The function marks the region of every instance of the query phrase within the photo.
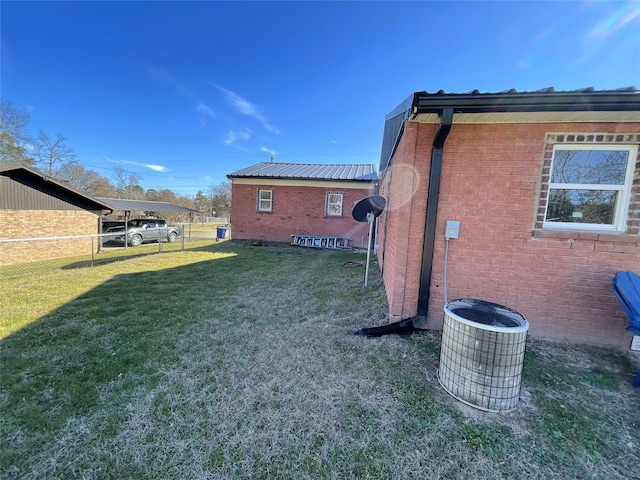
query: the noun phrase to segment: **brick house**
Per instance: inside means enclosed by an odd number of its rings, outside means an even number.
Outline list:
[[[519,311],[530,323],[530,336],[564,341],[628,347],[633,336],[624,330],[629,321],[611,292],[611,282],[616,270],[640,271],[640,91],[634,88],[609,91],[588,90],[556,92],[552,89],[534,92],[472,93],[460,94],[416,92],[386,117],[380,166],[378,193],[387,199],[387,207],[378,222],[378,255],[389,305],[389,321],[410,320],[422,328],[442,328],[445,301],[445,251],[447,255],[447,299],[476,298],[502,304]],[[460,220],[459,238],[445,240],[446,220]]]
[[[101,214],[113,210],[109,206],[45,175],[35,169],[16,165],[0,167],[0,229],[2,240],[72,236],[95,235],[98,231]],[[54,248],[51,241],[30,241],[27,247],[24,242],[0,242],[0,265],[6,265],[86,254],[92,250],[91,238],[75,238],[73,239],[56,241]]]
[[[368,224],[356,222],[350,212],[356,202],[371,195],[377,178],[374,165],[351,164],[329,165],[268,162],[262,162],[226,175],[232,181],[231,220],[231,234],[234,239],[291,242],[291,235],[339,236],[350,238],[352,246],[365,246],[368,233]]]

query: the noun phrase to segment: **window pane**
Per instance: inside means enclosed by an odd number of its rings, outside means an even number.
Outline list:
[[[336,215],[338,216],[342,214],[342,204],[343,194],[339,193],[328,193],[327,196],[327,215]]]
[[[597,184],[608,185],[623,185],[628,161],[628,151],[616,150],[559,150],[554,151],[553,168],[551,183],[560,183]]]
[[[614,215],[618,191],[594,190],[575,190],[551,189],[549,196],[545,222],[566,222],[575,223],[606,224],[610,225],[614,223]]]
[[[272,211],[273,190],[264,190],[260,189],[258,192],[258,211]]]

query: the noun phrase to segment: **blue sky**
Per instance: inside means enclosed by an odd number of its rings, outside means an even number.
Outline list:
[[[13,2],[4,0],[0,3],[1,99],[31,114],[30,133],[63,134],[81,164],[110,179],[116,166],[141,175],[143,188],[166,188],[188,196],[224,181],[226,174],[274,156],[276,161],[302,163],[379,163],[384,116],[415,91],[494,92],[512,89],[528,91],[549,87],[559,89],[640,87],[640,2],[548,2],[310,2]]]

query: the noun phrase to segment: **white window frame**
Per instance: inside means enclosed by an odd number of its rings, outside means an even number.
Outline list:
[[[543,229],[563,229],[624,232],[626,228],[628,211],[631,195],[635,166],[637,159],[637,145],[603,144],[554,144],[553,149],[553,155],[549,172],[549,179]],[[556,156],[556,150],[605,150],[628,151],[627,169],[625,175],[625,181],[623,185],[552,183],[554,163]],[[546,218],[551,191],[559,189],[574,190],[615,190],[619,192],[614,213],[614,224],[575,223],[571,222],[547,222]]]
[[[260,212],[273,212],[273,189],[258,189],[257,200],[257,210]],[[269,192],[269,198],[263,198],[261,194]],[[264,202],[268,202],[268,208],[263,208],[262,203]]]
[[[325,212],[327,216],[337,217],[341,217],[343,215],[344,193],[340,192],[327,192],[326,199]],[[336,204],[339,208],[339,212],[331,212],[329,207]],[[339,196],[339,202],[331,201],[331,197],[334,195]]]

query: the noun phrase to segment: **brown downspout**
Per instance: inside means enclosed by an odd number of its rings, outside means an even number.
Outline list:
[[[418,311],[415,317],[386,325],[361,329],[356,332],[357,335],[372,336],[380,336],[393,333],[409,333],[426,322],[429,300],[429,291],[431,280],[437,219],[437,214],[441,176],[444,144],[449,133],[453,122],[453,108],[447,108],[441,111],[440,120],[440,125],[433,141],[429,177],[424,238],[418,302]]]
[[[425,231],[424,236],[421,273],[419,291],[417,317],[422,321],[426,321],[429,302],[429,294],[431,282],[437,221],[437,213],[438,207],[444,144],[452,126],[453,118],[453,108],[448,108],[441,111],[440,126],[434,138],[432,149],[426,212]]]

